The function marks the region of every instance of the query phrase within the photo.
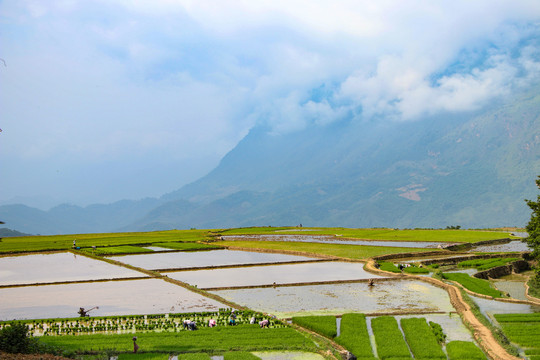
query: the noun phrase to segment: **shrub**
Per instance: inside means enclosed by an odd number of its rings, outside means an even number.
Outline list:
[[[483,353],[473,342],[463,341],[451,341],[446,346],[449,360],[484,360],[487,358]]]
[[[29,353],[35,347],[35,343],[32,338],[28,337],[29,330],[28,326],[22,323],[11,322],[8,326],[3,327],[0,331],[0,350],[10,353]]]
[[[433,333],[435,336],[439,344],[440,343],[441,344],[445,342],[447,336],[444,333],[442,327],[438,324],[434,322],[430,321],[429,324]]]
[[[337,335],[336,320],[335,316],[328,315],[330,316],[309,316],[293,317],[292,322],[298,325],[318,333],[329,338],[333,338]]]

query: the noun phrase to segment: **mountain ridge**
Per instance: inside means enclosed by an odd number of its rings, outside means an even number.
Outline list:
[[[0,206],[0,217],[12,228],[29,233],[58,233],[120,231],[138,231],[198,228],[224,228],[258,225],[296,225],[317,226],[427,228],[455,225],[472,228],[522,226],[527,222],[530,212],[523,199],[535,197],[534,180],[540,171],[540,88],[534,88],[476,112],[443,114],[408,122],[370,121],[360,118],[337,122],[324,126],[308,126],[305,130],[283,134],[275,134],[266,126],[256,126],[224,157],[216,168],[200,179],[158,199],[126,200],[107,205],[93,205],[83,208],[64,205],[46,211],[11,205]]]

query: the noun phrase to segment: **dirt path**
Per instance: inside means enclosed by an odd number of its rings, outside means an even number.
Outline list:
[[[398,275],[375,268],[373,259],[366,264],[365,269],[373,273],[397,277],[402,277],[406,276],[430,283],[446,290],[449,295],[451,303],[456,310],[460,315],[463,321],[472,331],[473,335],[486,354],[493,360],[518,360],[521,359],[507,353],[505,349],[497,342],[490,330],[477,319],[472,312],[469,305],[463,299],[461,293],[457,287],[453,285],[447,284],[439,280],[432,278],[410,275]]]

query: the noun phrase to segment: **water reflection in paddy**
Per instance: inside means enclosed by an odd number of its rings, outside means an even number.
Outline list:
[[[393,280],[377,282],[373,288],[364,283],[301,286],[211,291],[226,299],[259,311],[271,313],[281,317],[290,317],[299,313],[305,314],[340,314],[350,312],[377,313],[389,313],[401,311],[422,311],[429,312],[442,311],[447,312],[454,311],[446,291],[426,283],[414,280]]]
[[[446,342],[455,341],[474,341],[473,337],[471,333],[463,323],[460,316],[457,314],[448,313],[450,314],[433,314],[411,315],[401,315],[395,316],[398,321],[403,318],[420,317],[425,318],[428,323],[432,321],[438,324],[443,328],[443,332],[447,335]]]
[[[540,306],[526,304],[512,303],[486,299],[478,297],[470,296],[478,306],[483,314],[489,317],[494,314],[515,313],[533,313],[540,312]]]
[[[520,300],[527,300],[525,283],[527,280],[527,278],[516,274],[505,276],[500,278],[491,280],[495,287],[501,291],[509,294],[512,298]]]
[[[420,248],[437,248],[439,245],[444,246],[452,244],[447,242],[431,242],[409,241],[392,241],[370,240],[337,239],[331,236],[317,235],[240,235],[236,236],[224,236],[223,239],[232,241],[239,240],[247,241],[251,240],[264,241],[281,241],[304,242],[326,243],[335,244],[368,245],[367,246],[403,247]]]
[[[211,250],[209,251],[181,252],[150,254],[144,254],[120,256],[111,257],[111,259],[134,266],[146,269],[173,269],[203,267],[265,263],[273,263],[299,261],[309,261],[314,259],[309,257],[272,253],[252,252],[244,251],[222,250]]]
[[[377,278],[381,277],[367,272],[363,269],[364,263],[357,263],[333,262],[324,262],[281,265],[257,266],[249,267],[208,270],[185,271],[166,273],[171,278],[204,288],[246,286],[271,284],[275,283],[280,284],[327,281],[350,280]]]
[[[93,311],[91,316],[100,316],[142,314],[173,313],[209,311],[216,311],[227,306],[214,300],[207,298],[176,285],[157,279],[117,281],[90,283],[36,286],[0,289],[0,320],[53,318],[58,317],[78,317],[77,311],[82,307],[88,309],[99,305],[99,309]]]
[[[501,244],[485,245],[474,247],[467,252],[518,252],[531,251],[527,244],[519,240],[511,241],[505,244]]]
[[[42,254],[4,257],[0,257],[0,285],[26,284],[91,280],[120,278],[137,277],[147,276],[145,274],[119,266],[113,265],[105,262],[74,254],[67,252],[62,253]]]

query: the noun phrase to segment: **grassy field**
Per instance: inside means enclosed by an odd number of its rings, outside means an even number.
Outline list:
[[[336,322],[336,317],[329,315],[327,316],[301,316],[292,318],[292,322],[300,326],[318,333],[329,338],[333,338],[337,335]]]
[[[396,360],[403,360],[412,359],[407,345],[399,328],[396,319],[393,317],[387,316],[383,316],[372,319],[371,324],[375,339],[378,355],[381,360],[389,359]]]
[[[448,280],[455,281],[459,283],[469,290],[473,292],[489,296],[496,298],[502,297],[502,293],[500,291],[495,289],[490,285],[489,281],[472,277],[467,274],[463,273],[444,273],[443,278]]]
[[[290,327],[272,328],[261,329],[258,325],[247,325],[207,328],[203,328],[195,331],[169,332],[140,332],[128,334],[112,335],[81,335],[49,336],[40,338],[40,342],[76,353],[88,353],[104,351],[129,352],[133,351],[133,336],[137,337],[140,352],[192,353],[200,352],[213,353],[220,353],[237,350],[248,351],[285,350],[317,351],[317,347],[313,341]]]
[[[215,239],[216,235],[274,234],[287,234],[338,235],[342,238],[399,241],[423,241],[474,242],[511,237],[509,232],[464,230],[409,230],[387,229],[308,228],[286,227],[258,227],[256,228],[248,228],[213,230],[177,230],[146,232],[120,233],[85,234],[38,236],[16,237],[5,237],[0,243],[0,253],[32,251],[63,250],[72,249],[74,239],[78,247],[85,248],[108,246],[135,245],[149,245],[179,242],[194,242]],[[409,251],[409,249],[384,248],[379,251],[366,249],[365,254],[379,254]]]
[[[364,314],[351,313],[342,315],[340,330],[340,336],[336,338],[336,342],[340,344],[357,357],[357,359],[364,359],[366,360],[375,359],[372,349],[367,328],[366,319]]]
[[[446,346],[449,360],[484,360],[487,358],[483,353],[474,343],[466,341],[451,341]]]
[[[458,263],[458,267],[472,267],[476,268],[481,271],[484,270],[491,269],[491,268],[505,265],[511,262],[519,260],[519,258],[492,258],[490,259],[476,259],[464,261]]]
[[[224,241],[218,243],[226,246],[259,249],[280,250],[293,251],[354,259],[367,259],[378,255],[410,252],[439,251],[436,249],[408,248],[354,245],[340,244],[326,244],[318,243],[296,242],[264,241]]]
[[[509,232],[501,231],[458,230],[440,230],[424,229],[404,230],[383,228],[371,229],[328,228],[271,227],[258,227],[256,228],[243,228],[222,230],[220,235],[238,235],[261,234],[280,234],[317,235],[328,235],[332,236],[337,235],[341,237],[357,239],[400,241],[431,241],[454,242],[474,242],[505,238],[514,238]]]
[[[525,353],[528,355],[536,356],[540,355],[540,313],[534,313],[530,314],[496,314],[495,317],[501,326],[504,333],[512,342],[517,344],[521,347],[525,349]]]
[[[416,360],[426,360],[445,359],[447,358],[438,342],[436,337],[425,319],[426,318],[403,318],[400,322],[406,340]]]
[[[78,247],[85,248],[108,246],[133,245],[149,245],[157,243],[182,242],[193,242],[206,240],[210,239],[211,232],[207,230],[171,230],[169,231],[118,233],[88,234],[59,235],[43,236],[11,237],[3,238],[0,244],[0,253],[31,251],[63,250],[72,249],[74,239]]]

